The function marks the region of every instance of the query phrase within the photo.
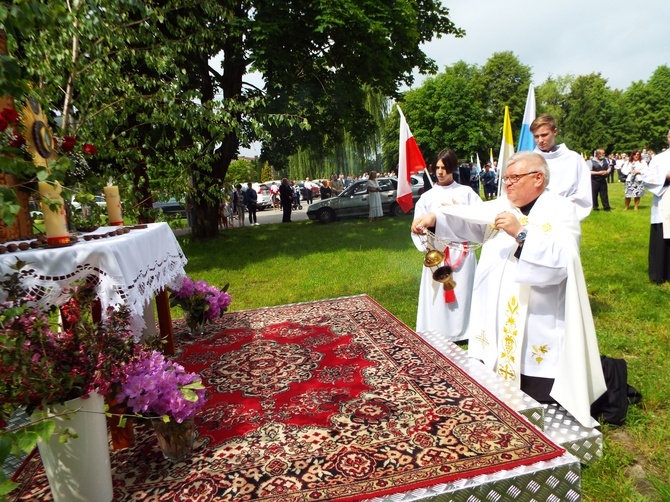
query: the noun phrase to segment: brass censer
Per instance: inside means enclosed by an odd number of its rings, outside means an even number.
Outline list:
[[[456,287],[456,283],[453,280],[453,271],[452,267],[446,265],[442,265],[445,259],[445,254],[442,252],[429,245],[427,235],[421,235],[421,241],[425,251],[424,260],[424,266],[431,268],[437,267],[433,272],[432,278],[437,282],[442,283],[446,291],[452,290]],[[436,235],[427,230],[425,231],[433,238],[430,240],[439,239]]]

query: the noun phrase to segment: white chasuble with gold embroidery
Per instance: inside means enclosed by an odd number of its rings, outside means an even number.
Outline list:
[[[513,257],[518,245],[513,237],[502,231],[487,232],[488,239],[483,245],[474,281],[471,314],[468,330],[470,356],[480,360],[502,377],[518,382],[519,374],[556,379],[551,395],[583,425],[594,425],[589,413],[590,404],[605,391],[605,387],[594,328],[579,256],[580,227],[573,204],[566,198],[545,192],[537,200],[526,218],[503,197],[474,207],[448,206],[440,210],[444,219],[459,230],[461,238],[468,239],[482,234],[501,211],[513,212],[527,229],[527,235],[519,259]]]

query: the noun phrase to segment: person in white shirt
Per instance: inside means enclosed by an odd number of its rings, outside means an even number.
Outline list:
[[[313,201],[313,191],[314,183],[311,182],[309,178],[305,178],[304,184],[305,192],[304,191],[305,198],[308,204],[311,204]]]
[[[580,221],[584,220],[590,213],[592,209],[591,173],[582,155],[571,150],[564,144],[556,145],[556,137],[558,130],[554,116],[547,114],[542,114],[531,123],[530,128],[536,143],[535,153],[540,154],[548,164],[551,175],[551,180],[547,188],[552,193],[565,196],[576,205],[577,214]]]

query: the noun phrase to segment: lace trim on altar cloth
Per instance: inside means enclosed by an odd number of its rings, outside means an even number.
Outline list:
[[[111,275],[100,268],[89,264],[78,265],[75,270],[65,275],[52,276],[44,275],[33,269],[24,269],[20,271],[21,281],[26,290],[36,298],[38,306],[63,305],[69,296],[63,292],[74,283],[80,280],[89,281],[99,295],[103,312],[109,307],[127,306],[130,314],[131,331],[138,337],[146,326],[143,316],[145,307],[156,294],[168,287],[177,287],[179,282],[183,278],[186,259],[181,251],[176,254],[168,254],[140,273],[130,284],[126,284],[122,277]]]

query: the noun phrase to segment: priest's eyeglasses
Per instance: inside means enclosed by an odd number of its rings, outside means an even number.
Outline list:
[[[540,171],[533,171],[529,172],[520,174],[505,176],[502,178],[502,182],[505,183],[509,183],[513,184],[518,182],[522,177],[529,175],[538,173]]]

